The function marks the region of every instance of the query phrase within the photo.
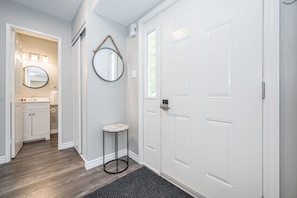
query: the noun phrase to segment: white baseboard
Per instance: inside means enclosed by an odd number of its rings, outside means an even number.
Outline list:
[[[0,164],[2,164],[6,163],[6,156],[0,156]]]
[[[85,160],[85,169],[88,170],[94,168],[103,164],[103,157],[99,157],[99,158],[89,161]],[[135,161],[138,162],[138,155],[131,151],[129,151],[129,157]],[[105,162],[109,161],[114,159],[115,155],[115,153],[110,153],[112,154],[105,155]],[[118,157],[122,157],[126,155],[126,149],[122,149],[124,150],[120,150],[118,154]]]
[[[94,168],[103,164],[103,158],[102,157],[89,161],[85,160],[85,168],[86,170],[90,170],[90,169]]]
[[[54,134],[58,133],[58,129],[50,129],[50,134]]]
[[[135,162],[139,163],[139,156],[130,150],[129,151],[129,157],[135,161]]]
[[[69,149],[67,148],[72,148],[74,146],[73,142],[65,142],[67,143],[62,143],[61,148],[60,146],[59,150]]]

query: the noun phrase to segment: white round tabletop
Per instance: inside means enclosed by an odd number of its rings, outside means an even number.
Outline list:
[[[112,132],[112,133],[125,131],[126,130],[129,128],[129,125],[125,124],[109,124],[111,125],[107,125],[103,127],[103,131],[108,132]]]

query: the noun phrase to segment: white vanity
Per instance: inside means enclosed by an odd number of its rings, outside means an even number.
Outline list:
[[[42,139],[46,139],[46,140],[50,139],[50,107],[49,98],[24,98],[23,101],[23,141],[32,141]]]

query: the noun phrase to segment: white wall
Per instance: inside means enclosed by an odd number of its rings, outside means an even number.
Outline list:
[[[62,103],[64,111],[62,115],[63,123],[62,129],[63,133],[62,142],[72,142],[72,78],[71,44],[71,23],[29,8],[10,0],[0,0],[0,75],[0,156],[5,156],[5,126],[6,122],[5,115],[5,85],[6,77],[5,75],[7,66],[6,65],[6,41],[6,23],[7,23],[26,28],[58,37],[62,38],[62,63],[61,67],[62,71]]]
[[[297,149],[297,3],[288,6],[281,3],[281,59],[280,68],[281,66],[280,77],[281,81],[280,85],[281,93],[280,98],[281,102],[280,106],[281,118],[281,146],[280,144],[281,151],[280,155],[281,169],[281,198],[297,198],[297,157],[296,153]]]

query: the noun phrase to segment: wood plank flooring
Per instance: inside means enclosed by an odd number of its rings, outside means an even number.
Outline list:
[[[103,171],[102,166],[100,166],[90,170],[85,170],[84,166],[84,162],[78,154],[73,148],[60,151],[57,148],[57,134],[51,136],[51,140],[34,142],[25,144],[16,158],[9,163],[0,165],[0,198],[7,198],[16,197],[25,198],[29,197],[32,198],[73,197],[82,197],[102,186],[103,186],[141,167],[141,166],[131,159],[129,162],[129,168],[121,174],[108,174]]]

